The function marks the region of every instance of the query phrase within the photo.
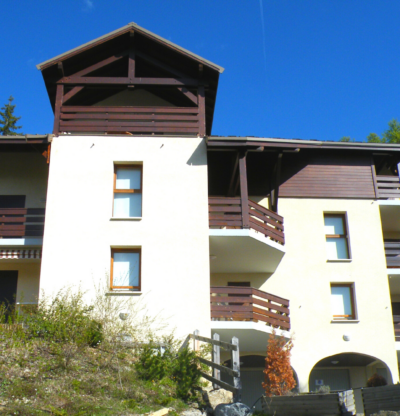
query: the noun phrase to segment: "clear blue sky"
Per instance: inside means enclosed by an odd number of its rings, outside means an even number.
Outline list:
[[[10,95],[15,97],[16,115],[20,115],[24,133],[48,133],[52,131],[53,115],[41,75],[35,65],[77,46],[125,25],[131,21],[224,67],[225,71],[220,78],[213,130],[213,135],[230,135],[335,140],[345,135],[362,141],[370,132],[383,133],[390,118],[400,118],[400,0],[262,0],[262,16],[261,0],[41,0],[2,1],[0,88],[0,105],[4,104]]]

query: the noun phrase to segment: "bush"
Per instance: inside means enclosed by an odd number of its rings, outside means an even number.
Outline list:
[[[196,389],[200,387],[200,381],[201,375],[199,367],[199,361],[195,352],[186,348],[180,352],[174,362],[175,364],[173,370],[173,378],[177,385],[176,389],[177,397],[186,400],[190,397],[196,395]]]
[[[27,332],[28,337],[41,338],[55,342],[72,342],[78,346],[83,345],[96,346],[103,340],[102,325],[91,317],[93,307],[85,304],[83,300],[83,293],[79,291],[74,293],[68,289],[64,289],[59,292],[53,300],[49,302],[45,299],[40,302],[36,311],[25,317]]]
[[[367,387],[375,387],[388,385],[386,379],[382,376],[381,376],[376,373],[375,373],[368,379],[367,383]]]
[[[176,352],[176,346],[170,340],[167,344],[163,343],[164,349],[163,354],[158,344],[153,341],[148,344],[143,346],[139,353],[138,360],[135,364],[136,371],[141,379],[153,381],[159,381],[166,378],[172,380],[176,387],[176,397],[186,400],[196,396],[196,391],[200,386],[200,380],[201,376],[200,369],[200,363],[195,352],[186,348],[180,352]]]

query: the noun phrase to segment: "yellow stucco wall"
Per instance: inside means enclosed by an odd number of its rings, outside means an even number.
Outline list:
[[[20,261],[16,260],[0,260],[0,270],[14,270],[18,271],[17,292],[16,301],[21,303],[30,302],[37,302],[39,292],[40,260],[28,261],[24,260]]]
[[[26,208],[44,208],[46,200],[47,181],[48,171],[48,165],[45,158],[38,152],[2,152],[0,156],[0,195],[26,195]]]
[[[168,325],[168,331],[175,327],[177,336],[184,336],[198,328],[204,336],[210,335],[209,282],[208,202],[206,151],[204,140],[197,138],[110,136],[66,136],[54,137],[52,148],[40,287],[50,294],[67,285],[80,286],[92,294],[94,283],[106,279],[110,272],[110,247],[142,247],[142,297],[149,313],[154,316],[158,314]],[[143,200],[142,219],[138,221],[111,221],[113,201],[113,171],[115,163],[143,163]]]

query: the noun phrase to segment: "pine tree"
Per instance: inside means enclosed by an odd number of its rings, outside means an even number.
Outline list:
[[[269,397],[273,396],[281,396],[293,389],[296,385],[293,375],[293,371],[290,364],[290,357],[293,346],[292,339],[287,342],[282,337],[277,337],[275,331],[273,331],[268,341],[266,362],[264,371],[265,377],[262,386],[265,390],[265,395]]]
[[[21,126],[17,126],[16,123],[22,117],[15,117],[13,113],[16,106],[11,104],[14,98],[11,95],[7,104],[1,108],[0,115],[1,119],[0,120],[0,135],[20,135],[24,134],[22,133],[14,131],[23,127]]]

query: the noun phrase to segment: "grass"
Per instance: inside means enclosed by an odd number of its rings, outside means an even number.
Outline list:
[[[129,348],[117,334],[129,334],[134,343],[143,342],[143,336],[149,336],[149,325],[155,323],[147,318],[143,321],[137,318],[140,314],[137,309],[137,305],[118,304],[114,301],[98,299],[89,306],[85,304],[83,293],[65,290],[52,299],[43,298],[36,310],[24,315],[0,309],[0,415],[50,415],[61,416],[76,415],[81,416],[102,415],[123,416],[143,414],[168,407],[171,415],[176,415],[186,409],[194,402],[199,403],[199,396],[192,396],[185,401],[180,399],[177,382],[168,374],[160,380],[145,380],[139,375],[137,363],[141,360],[142,349]],[[132,322],[121,321],[118,317],[121,309],[130,311]],[[96,330],[96,338],[92,338],[94,326]],[[177,343],[170,338],[170,343]]]

